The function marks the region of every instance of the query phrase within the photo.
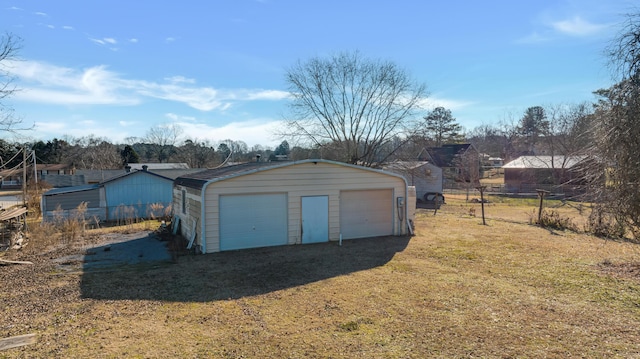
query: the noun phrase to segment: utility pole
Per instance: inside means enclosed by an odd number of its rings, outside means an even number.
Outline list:
[[[35,188],[37,192],[38,177],[37,168],[37,167],[35,150],[32,150],[31,154],[32,158],[33,165],[34,171],[34,176]]]
[[[486,186],[481,186],[483,185],[476,187],[476,189],[480,192],[481,196],[481,200],[482,218],[482,224],[485,225],[486,225],[485,217],[485,213],[484,204],[485,203],[484,196],[484,191],[486,188]]]
[[[22,183],[23,195],[23,206],[26,206],[26,196],[27,176],[27,162],[26,147],[27,146],[23,147],[23,163],[22,161],[23,169],[23,179]]]

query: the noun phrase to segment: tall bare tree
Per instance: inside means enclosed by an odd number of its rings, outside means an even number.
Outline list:
[[[426,95],[425,85],[414,82],[405,71],[389,61],[367,59],[357,52],[338,54],[328,58],[315,57],[305,62],[299,62],[287,71],[286,78],[292,98],[291,107],[291,116],[286,122],[286,127],[281,134],[283,138],[291,138],[295,144],[302,138],[310,145],[321,146],[323,153],[333,152],[335,159],[350,163],[371,166],[389,156],[381,151],[393,137],[413,129],[413,117],[420,108],[419,103]]]
[[[61,162],[71,164],[80,169],[115,169],[122,168],[122,160],[120,154],[120,149],[105,138],[90,135],[81,137],[64,136],[60,142],[65,144],[61,149]]]
[[[617,232],[620,236],[630,230],[636,240],[640,239],[640,164],[637,157],[640,152],[640,72],[640,13],[628,14],[619,33],[613,40],[608,49],[609,58],[618,84],[597,92],[601,97],[595,112],[595,131],[594,162],[600,166],[594,166],[590,178],[598,185],[598,205],[594,213],[596,217],[595,223],[602,223],[603,218],[608,219],[616,224]]]
[[[590,145],[593,141],[590,125],[592,121],[593,109],[593,105],[589,103],[580,103],[578,104],[559,104],[546,107],[547,121],[541,140],[544,146],[545,154],[554,156],[557,155],[568,156],[584,154],[585,148]]]
[[[182,146],[178,147],[175,157],[178,161],[188,164],[190,168],[201,168],[212,167],[219,162],[218,161],[215,155],[214,146],[207,140],[200,140],[195,138],[193,139],[186,139]]]
[[[5,131],[13,132],[17,130],[31,129],[19,127],[22,123],[22,119],[16,116],[13,107],[7,104],[6,100],[18,91],[13,79],[15,79],[10,70],[11,66],[11,62],[17,60],[18,53],[21,48],[21,39],[10,33],[6,33],[0,36],[0,130]]]
[[[150,128],[147,132],[144,140],[147,144],[151,145],[150,149],[153,155],[158,162],[167,162],[171,156],[171,155],[175,153],[175,146],[182,134],[182,128],[175,124],[171,124],[167,125],[158,125]]]

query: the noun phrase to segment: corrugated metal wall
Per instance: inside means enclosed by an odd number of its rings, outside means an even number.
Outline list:
[[[139,171],[104,184],[106,196],[106,203],[109,220],[114,220],[132,218],[146,218],[151,216],[151,204],[161,204],[163,209],[172,204],[172,180],[154,175],[143,171]],[[162,210],[157,210],[152,216],[159,216]]]
[[[76,209],[81,202],[87,202],[87,208],[100,208],[100,198],[99,187],[91,190],[64,193],[53,195],[45,196],[45,207],[42,211],[53,211],[57,209],[58,205],[64,210],[71,210]]]

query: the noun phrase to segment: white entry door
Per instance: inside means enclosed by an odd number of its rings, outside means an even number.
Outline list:
[[[329,240],[328,231],[328,196],[308,196],[306,197],[301,197],[302,201],[302,243],[313,243],[326,242]]]

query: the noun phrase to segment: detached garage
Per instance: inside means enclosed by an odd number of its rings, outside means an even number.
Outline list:
[[[175,215],[179,218],[181,234],[204,253],[279,245],[315,243],[370,237],[407,234],[407,184],[402,176],[369,168],[324,160],[306,160],[291,162],[254,162],[208,170],[177,178],[174,183],[173,204]]]

